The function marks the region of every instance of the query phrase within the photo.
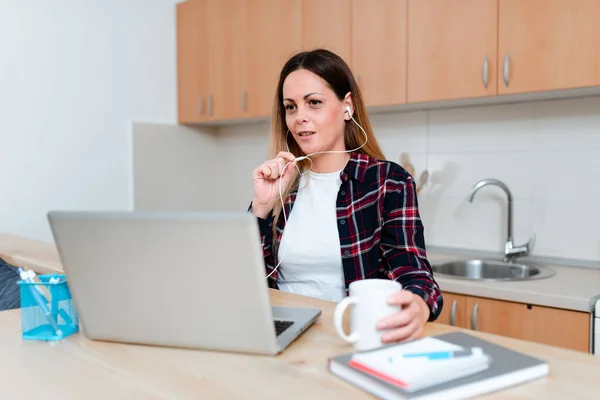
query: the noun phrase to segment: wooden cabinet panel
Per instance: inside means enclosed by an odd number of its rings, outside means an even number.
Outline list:
[[[467,314],[467,327],[479,331],[541,343],[585,352],[589,352],[590,328],[590,314],[588,313],[531,305],[467,296],[466,300]]]
[[[421,102],[471,98],[513,93],[520,93],[600,86],[600,0],[398,0],[189,0],[177,3],[178,119],[180,123],[237,120],[252,117],[265,117],[271,114],[278,74],[285,60],[296,51],[322,47],[332,50],[345,59],[357,75],[367,106],[385,106]]]
[[[301,0],[252,0],[248,2],[247,13],[247,53],[246,57],[247,85],[247,117],[271,116],[280,71],[287,59],[295,52],[301,50]]]
[[[206,105],[208,88],[207,87],[208,77],[206,68],[207,64],[206,58],[208,43],[208,33],[206,29],[206,12],[204,0],[195,0],[176,4],[177,36],[177,71],[178,93],[178,119],[180,123],[195,123],[207,119],[207,109]]]
[[[351,14],[352,6],[350,1],[346,0],[302,0],[302,48],[306,50],[311,50],[315,48],[325,48],[331,50],[337,54],[350,64],[351,56]]]
[[[438,323],[466,328],[466,296],[447,292],[443,292],[444,305],[442,311],[435,322]]]
[[[600,85],[600,0],[499,0],[499,48],[498,69],[499,73],[498,92],[502,94],[561,89]],[[504,68],[506,62],[508,86],[504,79]]]
[[[351,66],[357,78],[367,106],[375,106],[399,104],[406,103],[406,91],[407,9],[407,0],[352,0],[352,53]]]
[[[246,85],[246,36],[246,0],[206,0],[207,30],[209,34],[209,45],[207,53],[208,65],[207,71],[209,92],[207,104],[207,111],[211,120],[219,120],[241,118],[245,116],[243,109],[243,98]]]
[[[498,0],[457,0],[449,1],[427,0],[409,0],[408,7],[408,102],[420,102],[497,95],[497,76],[496,69],[497,52]],[[484,68],[487,64],[487,88],[484,82]]]

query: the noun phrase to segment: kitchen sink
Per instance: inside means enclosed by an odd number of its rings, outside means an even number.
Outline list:
[[[496,260],[473,259],[447,262],[432,265],[434,273],[443,276],[462,279],[475,280],[512,281],[540,279],[547,278],[555,275],[555,271],[546,266],[520,263],[516,262],[507,262]]]

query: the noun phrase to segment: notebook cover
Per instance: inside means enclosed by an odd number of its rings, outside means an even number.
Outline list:
[[[471,375],[412,392],[408,392],[392,384],[376,378],[359,370],[353,368],[348,365],[354,353],[350,353],[333,357],[330,359],[342,365],[372,379],[375,385],[382,385],[399,393],[407,399],[419,397],[445,390],[455,388],[488,379],[494,378],[498,376],[538,366],[547,365],[546,361],[521,353],[462,332],[455,332],[432,336],[438,339],[464,347],[481,347],[485,353],[491,357],[490,365],[487,370]],[[522,382],[517,380],[513,383],[505,385],[508,387]],[[395,345],[389,345],[385,347],[390,347]]]

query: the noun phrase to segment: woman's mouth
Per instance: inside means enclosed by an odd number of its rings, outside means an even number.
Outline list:
[[[316,132],[310,131],[300,131],[302,132],[297,132],[297,135],[301,137],[307,137],[312,135]]]

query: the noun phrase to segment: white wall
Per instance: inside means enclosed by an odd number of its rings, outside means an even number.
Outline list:
[[[506,198],[498,188],[488,187],[481,190],[472,204],[466,202],[466,196],[471,186],[482,178],[496,178],[506,182],[514,197],[514,236],[517,244],[525,243],[533,232],[538,236],[533,254],[583,259],[600,260],[600,135],[600,98],[592,98],[463,108],[450,110],[372,115],[372,123],[388,159],[398,162],[401,152],[408,152],[418,177],[425,168],[429,169],[431,178],[427,187],[418,195],[428,245],[468,248],[501,252],[506,235]],[[224,177],[214,184],[220,198],[219,206],[225,210],[244,210],[252,196],[251,170],[266,156],[268,125],[260,123],[251,125],[221,127],[217,142],[220,162],[218,166]]]
[[[0,231],[43,240],[52,240],[45,215],[49,209],[127,209],[132,207],[132,186],[131,137],[132,121],[175,123],[176,119],[175,0],[3,0],[0,5],[0,141],[2,152],[0,159]]]
[[[133,128],[134,208],[138,211],[180,211],[213,210],[218,209],[221,199],[215,187],[216,176],[222,172],[219,166],[216,132],[212,129],[199,129],[169,124],[136,123]]]
[[[218,209],[222,211],[246,211],[253,197],[253,186],[252,173],[255,168],[264,161],[268,154],[269,124],[260,122],[241,126],[237,125],[225,126],[220,127],[217,138],[218,156],[218,166],[222,179],[217,179],[216,190],[219,198]]]
[[[266,156],[268,131],[266,122],[222,127],[214,138],[209,131],[197,130],[198,138],[186,136],[190,131],[175,129],[184,141],[173,140],[173,148],[167,148],[169,127],[176,128],[176,107],[175,0],[88,0],[84,1],[4,0],[0,5],[0,136],[3,153],[0,159],[0,231],[43,240],[52,240],[45,216],[49,209],[129,209],[134,206],[133,153],[139,156],[136,203],[142,208],[206,208],[224,210],[245,210],[252,197],[251,170]],[[506,106],[491,106],[372,116],[373,125],[389,159],[397,161],[401,152],[409,152],[418,174],[429,167],[433,183],[419,195],[428,244],[500,251],[505,237],[504,197],[497,189],[485,188],[470,205],[464,201],[469,187],[482,178],[491,177],[506,181],[515,195],[515,239],[519,244],[535,232],[538,236],[534,254],[600,260],[600,98],[531,103]],[[151,176],[158,166],[152,162],[152,152],[160,150],[175,160],[152,185]],[[179,183],[168,188],[184,198],[188,189],[190,202],[173,202],[172,197],[156,197],[157,189],[169,181],[169,175],[178,176]],[[148,137],[136,136],[139,147],[133,150],[132,123],[143,122],[139,136],[154,122],[164,127]],[[205,180],[212,200],[201,202],[193,179]],[[187,143],[185,156],[178,158],[176,150]],[[200,168],[199,159],[205,160],[206,169]],[[212,181],[205,173],[212,170]]]

